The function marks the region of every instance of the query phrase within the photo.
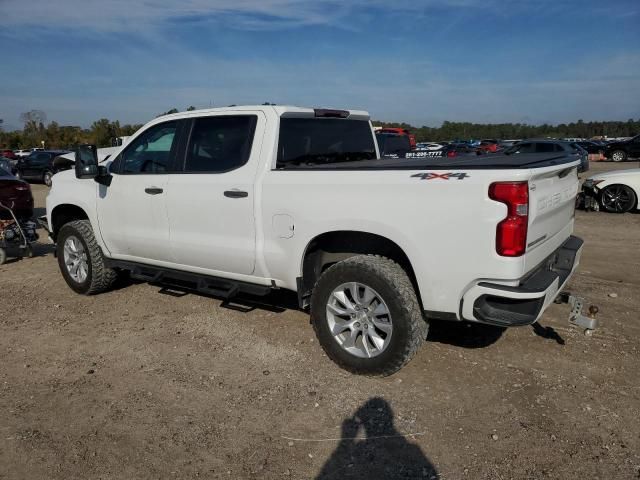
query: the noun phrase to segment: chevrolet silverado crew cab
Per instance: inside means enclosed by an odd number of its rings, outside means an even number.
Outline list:
[[[383,376],[397,371],[412,358],[427,335],[429,319],[476,322],[502,326],[527,325],[537,321],[568,280],[578,264],[583,241],[572,236],[579,158],[566,152],[509,156],[381,159],[367,112],[275,106],[247,106],[186,112],[156,118],[144,126],[106,160],[98,163],[95,149],[86,146],[76,149],[75,169],[55,175],[47,201],[47,224],[64,280],[76,292],[89,295],[107,290],[122,271],[152,282],[178,285],[227,299],[239,293],[262,295],[278,288],[297,292],[300,308],[309,308],[315,332],[328,357],[350,372]]]

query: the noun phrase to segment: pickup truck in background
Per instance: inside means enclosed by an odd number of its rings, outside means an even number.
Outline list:
[[[367,112],[276,106],[248,106],[185,112],[156,118],[140,129],[106,161],[99,163],[94,148],[78,147],[74,170],[56,174],[47,201],[46,225],[56,246],[60,272],[70,287],[80,294],[96,294],[109,289],[121,271],[151,281],[178,285],[227,299],[242,292],[261,296],[276,288],[297,291],[300,308],[309,308],[315,333],[328,356],[343,368],[359,374],[388,376],[410,360],[426,337],[430,319],[476,322],[507,327],[535,323],[557,296],[578,265],[583,242],[573,235],[578,159],[563,152],[509,156],[381,158]]]

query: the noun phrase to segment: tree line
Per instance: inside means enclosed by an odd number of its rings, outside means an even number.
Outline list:
[[[405,128],[416,136],[417,141],[440,141],[482,139],[514,139],[537,138],[573,138],[630,137],[640,133],[640,120],[629,119],[628,121],[595,121],[585,122],[581,120],[571,123],[532,125],[520,123],[482,124],[466,122],[456,122],[444,121],[440,127],[416,127],[406,123],[391,123],[374,121],[374,125]]]
[[[374,121],[374,125],[405,128],[416,135],[417,141],[463,140],[488,138],[497,139],[519,139],[539,137],[567,138],[576,137],[585,138],[606,137],[627,137],[640,134],[640,120],[629,119],[628,121],[595,121],[585,122],[581,120],[571,123],[532,125],[520,123],[485,124],[444,121],[440,127],[430,127],[426,126],[416,127],[407,123],[397,123]],[[111,146],[112,138],[133,135],[143,124],[124,124],[104,118],[94,121],[89,128],[61,125],[54,121],[47,123],[46,114],[40,110],[33,110],[21,114],[21,120],[24,125],[22,130],[2,131],[2,120],[0,120],[0,147],[11,149],[41,147],[43,140],[46,149],[68,149],[77,144],[88,143],[102,147]],[[174,108],[159,115],[178,113],[178,109]],[[186,111],[196,110],[191,105]]]

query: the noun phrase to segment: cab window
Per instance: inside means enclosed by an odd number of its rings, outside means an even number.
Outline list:
[[[177,126],[177,122],[173,121],[156,125],[148,129],[135,139],[123,152],[115,162],[119,168],[122,163],[122,174],[157,174],[166,173],[172,160],[175,155],[175,150]]]
[[[184,168],[184,172],[219,173],[227,172],[239,168],[247,163],[250,155],[257,119],[256,115],[236,115],[232,116],[216,116],[197,118],[194,124],[189,143]]]

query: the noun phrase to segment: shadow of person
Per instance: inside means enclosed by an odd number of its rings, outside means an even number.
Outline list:
[[[350,479],[376,480],[381,479],[435,479],[439,478],[435,467],[424,454],[418,445],[410,442],[395,429],[393,422],[393,412],[387,401],[375,396],[361,406],[352,417],[345,419],[342,425],[341,442],[324,465],[316,480]],[[360,432],[364,433],[364,437],[358,438]]]

